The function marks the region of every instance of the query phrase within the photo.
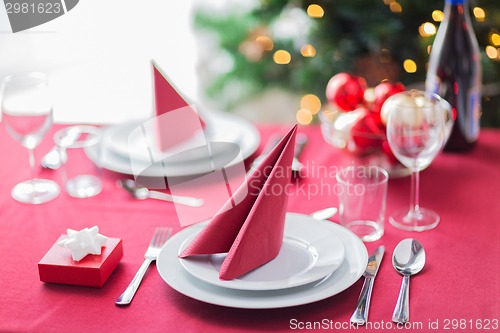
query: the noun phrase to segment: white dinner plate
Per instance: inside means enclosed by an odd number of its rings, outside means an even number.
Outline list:
[[[223,145],[227,148],[223,154],[218,153],[209,161],[202,159],[193,160],[188,163],[178,163],[164,164],[160,162],[153,164],[134,161],[134,169],[128,156],[124,156],[111,150],[103,144],[100,148],[101,152],[100,157],[97,149],[86,149],[87,156],[97,165],[105,169],[116,172],[130,175],[134,175],[134,170],[143,170],[140,175],[147,177],[178,177],[198,175],[211,172],[215,169],[223,167],[229,167],[240,161],[231,158],[235,155],[234,148],[238,148],[242,158],[245,159],[251,156],[258,148],[260,141],[260,135],[257,129],[249,122],[235,115],[231,114],[214,113],[211,117],[211,123],[219,124],[223,123],[225,128],[230,128],[234,131],[240,133],[237,143]],[[104,139],[109,134],[109,131],[114,131],[115,127],[106,128],[103,134]],[[210,143],[211,146],[215,146],[215,150],[222,145],[215,143]],[[106,139],[101,142],[105,143]]]
[[[241,140],[242,133],[234,126],[232,121],[226,121],[221,117],[210,117],[209,127],[204,131],[200,130],[195,133],[188,139],[162,152],[155,144],[151,144],[143,134],[132,136],[136,139],[128,141],[133,133],[139,134],[137,131],[140,127],[142,123],[138,122],[127,123],[114,126],[108,130],[103,142],[104,149],[121,157],[140,162],[149,163],[151,156],[155,156],[156,160],[161,160],[167,156],[169,163],[188,163],[195,162],[200,159],[207,159],[217,154],[223,153],[223,151],[210,151],[210,156],[207,150],[198,150],[190,148],[199,146],[207,142],[222,142],[237,143]],[[146,127],[151,130],[156,124],[147,121]]]
[[[293,288],[259,291],[251,290],[241,290],[219,287],[204,282],[193,276],[183,268],[178,257],[179,250],[186,238],[190,237],[195,227],[201,230],[202,226],[194,225],[179,232],[168,240],[159,255],[157,261],[157,268],[164,281],[174,289],[187,296],[197,300],[212,304],[236,308],[259,309],[282,308],[311,303],[336,295],[353,285],[361,276],[365,270],[368,260],[368,256],[366,248],[360,239],[350,231],[335,223],[328,221],[317,221],[306,215],[287,213],[287,219],[293,219],[309,225],[316,224],[321,225],[324,231],[332,232],[343,242],[345,250],[345,260],[335,272],[318,281]]]
[[[227,254],[203,255],[180,259],[182,266],[191,274],[201,280],[214,285],[227,288],[243,290],[274,290],[295,287],[316,281],[331,273],[339,267],[344,259],[345,252],[343,242],[330,230],[325,230],[321,224],[309,223],[289,215],[285,224],[283,244],[277,257],[266,264],[238,278],[231,280],[219,280],[219,273],[221,265]],[[179,254],[183,251],[200,231],[199,226],[204,226],[209,222],[204,222],[198,226],[192,227],[190,236],[186,238],[179,250]]]

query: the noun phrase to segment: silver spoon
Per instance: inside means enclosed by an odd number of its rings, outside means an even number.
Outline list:
[[[337,213],[338,209],[335,207],[329,207],[312,213],[311,216],[312,217],[317,220],[325,220],[333,216]]]
[[[63,150],[65,149],[57,145],[55,145],[49,152],[42,157],[41,164],[42,167],[47,169],[56,170],[62,166],[63,162]],[[69,146],[76,142],[82,133],[78,127],[70,127],[67,132],[65,136],[61,139],[61,144],[65,146]]]
[[[204,203],[203,199],[191,197],[181,196],[175,196],[165,193],[157,191],[150,190],[147,188],[139,185],[130,179],[125,179],[120,182],[120,185],[137,199],[141,200],[148,199],[148,198],[166,201],[193,207],[201,207]]]
[[[424,267],[426,257],[424,249],[421,243],[414,239],[409,238],[401,241],[394,250],[392,261],[394,267],[399,273],[403,275],[403,279],[397,303],[393,314],[392,321],[398,323],[404,323],[409,321],[409,288],[410,276],[419,273]]]

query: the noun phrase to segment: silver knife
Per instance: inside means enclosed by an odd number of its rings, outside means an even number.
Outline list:
[[[308,139],[306,135],[302,133],[298,133],[296,137],[296,139],[294,155],[292,163],[292,172],[296,173],[300,173],[300,172],[304,167],[304,166],[299,160],[300,155],[301,155],[304,148],[308,141]]]
[[[305,134],[299,133],[296,137],[296,142],[293,160],[292,163],[292,172],[300,172],[303,167],[302,163],[298,159],[301,154],[304,147],[307,143],[308,139]],[[257,168],[268,155],[274,147],[278,144],[281,139],[279,136],[275,134],[269,140],[264,148],[262,152],[253,162],[247,173],[249,175]]]
[[[357,302],[356,309],[350,319],[351,323],[354,323],[360,325],[364,325],[367,321],[369,310],[372,290],[374,281],[384,254],[385,248],[384,246],[380,246],[372,253],[368,259],[367,267],[363,275],[365,279],[362,289]]]
[[[262,151],[262,152],[253,162],[247,173],[247,175],[249,175],[258,167],[271,151],[278,143],[280,140],[279,135],[273,134],[266,144]]]

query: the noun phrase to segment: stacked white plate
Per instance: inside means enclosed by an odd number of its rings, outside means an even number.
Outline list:
[[[192,298],[208,303],[237,308],[260,309],[288,307],[315,302],[335,295],[348,288],[358,280],[365,270],[368,259],[366,248],[358,237],[340,225],[327,221],[318,221],[309,216],[289,212],[286,218],[283,245],[278,256],[268,263],[234,280],[226,281],[218,279],[219,269],[225,254],[197,256],[181,260],[178,255],[201,230],[207,222],[193,225],[177,233],[165,245],[157,258],[157,268],[164,281],[177,291]]]
[[[142,124],[138,122],[121,124],[104,128],[99,154],[98,149],[87,150],[88,157],[96,164],[106,169],[125,174],[134,175],[134,171],[141,170],[140,175],[148,177],[177,177],[197,175],[210,172],[217,168],[230,166],[239,161],[233,157],[239,154],[244,160],[252,155],[258,147],[260,142],[260,136],[258,130],[249,122],[233,114],[221,113],[211,113],[206,121],[207,129],[194,134],[192,138],[171,148],[167,152],[151,151],[153,145],[149,145],[143,140],[131,140],[131,136],[138,133]],[[151,154],[157,156],[171,156],[167,159],[155,158],[152,163]],[[210,146],[210,150],[205,146],[198,149],[191,149],[201,143]]]

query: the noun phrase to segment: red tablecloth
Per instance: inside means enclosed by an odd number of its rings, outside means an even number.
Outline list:
[[[106,171],[104,192],[94,198],[74,199],[63,193],[51,203],[35,206],[17,203],[9,195],[14,184],[29,177],[27,151],[8,136],[2,126],[0,130],[0,153],[2,157],[0,172],[0,332],[139,332],[171,331],[176,332],[288,331],[315,326],[324,329],[349,330],[348,323],[362,285],[362,279],[340,294],[312,304],[274,310],[242,310],[206,304],[181,295],[163,282],[153,265],[148,272],[132,304],[124,308],[115,306],[114,301],[128,284],[139,267],[155,226],[166,225],[179,227],[173,204],[154,201],[136,201],[114,184],[122,176]],[[401,278],[391,267],[391,254],[396,244],[404,238],[413,237],[423,242],[428,260],[423,271],[411,280],[411,332],[443,331],[447,328],[467,332],[498,328],[500,284],[499,246],[500,202],[500,130],[483,130],[477,148],[470,154],[441,154],[421,176],[421,204],[438,211],[443,220],[435,230],[419,233],[399,231],[386,222],[385,234],[380,241],[365,244],[370,252],[382,243],[386,246],[386,254],[374,286],[368,331],[396,328],[390,320],[399,291]],[[79,229],[97,224],[104,235],[122,238],[125,253],[121,263],[102,289],[46,284],[39,281],[37,264],[56,239],[68,228]],[[311,139],[303,154],[303,160],[318,166],[335,166],[345,159],[344,155],[324,142],[317,127],[300,128]],[[307,214],[326,206],[336,205],[336,198],[326,193],[309,198],[298,190],[289,200],[289,211]],[[409,203],[410,178],[390,180],[387,209],[388,214]],[[286,127],[260,126],[263,142],[276,130],[285,131]],[[38,158],[51,147],[49,134],[37,151]],[[322,178],[310,177],[302,180],[297,186],[319,183]],[[60,172],[43,171],[43,175],[60,182]],[[334,183],[333,179],[322,180]]]

